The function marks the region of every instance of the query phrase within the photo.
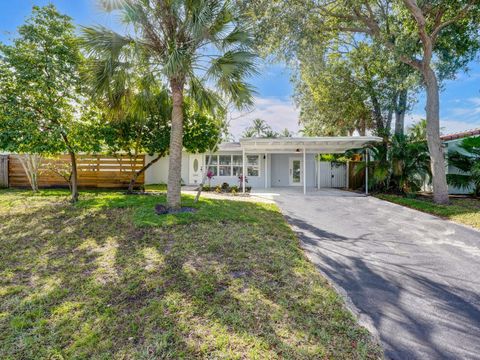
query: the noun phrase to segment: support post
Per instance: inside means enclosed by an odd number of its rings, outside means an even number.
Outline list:
[[[347,161],[346,166],[346,187],[347,191],[349,188],[349,170],[350,168],[349,163],[351,162]]]
[[[304,147],[303,150],[303,193],[306,194],[306,151]]]
[[[269,154],[265,153],[265,176],[264,174],[265,178],[265,189],[267,189],[268,185],[268,155]]]
[[[319,153],[317,157],[318,169],[318,181],[317,185],[318,191],[321,187],[321,160],[320,155]]]
[[[245,149],[242,149],[242,193],[246,194],[245,193],[245,189],[246,175],[245,156]]]
[[[369,154],[368,149],[365,149],[365,161],[366,165],[365,172],[365,195],[368,195],[368,170],[369,158]]]

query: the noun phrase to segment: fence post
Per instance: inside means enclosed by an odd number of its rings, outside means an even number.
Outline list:
[[[9,173],[8,164],[9,156],[7,155],[0,155],[0,188],[3,187],[8,187],[9,185]]]

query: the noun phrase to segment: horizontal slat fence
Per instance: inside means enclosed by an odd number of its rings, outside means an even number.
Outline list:
[[[138,171],[144,166],[145,156],[140,154],[135,160],[126,155],[118,156],[96,155],[77,155],[78,183],[79,187],[88,188],[126,188],[134,171]],[[62,155],[55,159],[43,159],[39,176],[39,187],[43,188],[54,187],[68,187],[68,183],[64,176],[68,176],[70,169],[70,157],[67,155]],[[29,182],[21,163],[17,155],[10,155],[8,168],[9,178],[9,187],[25,188],[30,186]],[[140,185],[144,184],[144,173],[137,178],[136,185]]]

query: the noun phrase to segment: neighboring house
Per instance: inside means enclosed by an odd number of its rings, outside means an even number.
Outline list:
[[[456,133],[441,136],[441,139],[443,142],[445,150],[445,155],[454,151],[462,152],[462,150],[458,147],[462,140],[468,137],[480,136],[480,128]],[[473,191],[473,187],[470,189],[463,189],[455,187],[449,185],[449,194],[468,194]],[[459,169],[447,163],[446,166],[446,174],[453,174],[460,173]]]
[[[246,172],[248,185],[254,188],[286,187],[293,186],[303,187],[305,193],[307,188],[318,187],[345,187],[347,181],[346,171],[343,171],[343,175],[334,168],[318,162],[315,156],[321,153],[343,153],[348,150],[361,148],[372,142],[380,142],[382,138],[370,136],[354,136],[352,137],[314,137],[282,138],[248,138],[235,142],[221,144],[217,152],[213,154],[195,154],[183,153],[182,162],[182,182],[187,185],[196,185],[201,183],[208,157],[212,156],[210,168],[214,175],[210,185],[219,185],[225,182],[231,185],[240,185],[239,176]],[[145,184],[167,183],[168,177],[168,156],[159,161],[146,171]],[[321,176],[328,168],[329,173],[325,176]]]

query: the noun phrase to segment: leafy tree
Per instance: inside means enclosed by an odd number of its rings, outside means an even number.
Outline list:
[[[280,6],[280,0],[271,1],[245,1],[240,3],[254,4],[254,11],[249,12],[258,20],[259,34],[265,34],[259,41],[265,41],[267,49],[279,50],[289,56],[300,49],[302,44],[311,44],[310,40],[321,41],[327,44],[329,40],[337,41],[353,34],[372,40],[382,49],[417,72],[421,77],[427,93],[427,139],[431,161],[435,203],[448,203],[448,194],[439,125],[439,80],[452,76],[472,59],[480,46],[478,39],[480,4],[477,0],[441,0],[433,2],[429,1],[403,0],[394,1],[388,0],[343,0],[306,2],[293,0],[286,6]],[[274,34],[273,38],[269,40],[269,34]]]
[[[219,97],[229,98],[237,107],[252,105],[251,88],[244,80],[255,72],[254,61],[255,55],[251,50],[251,40],[249,30],[235,12],[231,2],[227,0],[211,0],[193,1],[187,0],[157,1],[125,0],[123,1],[105,1],[106,10],[119,10],[125,23],[132,34],[121,35],[102,27],[84,28],[84,39],[91,52],[108,54],[110,67],[122,66],[126,61],[141,54],[150,65],[149,69],[157,79],[165,81],[171,91],[172,106],[168,187],[167,200],[169,208],[180,208],[181,156],[183,147],[184,117],[184,98],[186,90],[200,109],[211,108],[219,101]],[[207,89],[207,82],[215,86],[215,91]]]
[[[71,182],[71,202],[78,201],[76,152],[99,149],[97,114],[83,94],[81,72],[84,62],[74,31],[74,27],[70,18],[59,13],[52,4],[44,7],[33,7],[32,15],[18,30],[19,36],[13,40],[13,45],[0,45],[0,125],[1,147],[5,150],[14,152],[46,155],[67,152],[70,156],[72,173]]]
[[[459,145],[460,151],[454,151],[448,154],[448,159],[449,165],[454,166],[461,171],[459,174],[447,174],[447,179],[448,183],[456,187],[467,189],[471,188],[473,185],[474,192],[476,196],[480,196],[480,137],[470,137],[462,140]]]

